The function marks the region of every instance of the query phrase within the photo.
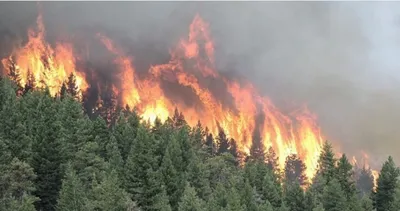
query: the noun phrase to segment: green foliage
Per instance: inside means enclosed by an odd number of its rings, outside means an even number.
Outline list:
[[[204,210],[217,211],[346,211],[394,211],[400,210],[400,190],[397,179],[400,173],[390,156],[381,169],[376,192],[371,191],[373,183],[370,169],[353,168],[345,155],[337,160],[330,144],[326,142],[320,155],[317,171],[312,183],[308,185],[303,161],[295,155],[290,155],[286,160],[285,169],[280,169],[277,156],[272,147],[265,151],[262,137],[256,130],[252,137],[253,142],[247,159],[239,148],[237,142],[222,131],[214,138],[210,131],[199,123],[193,129],[187,124],[183,115],[176,109],[175,114],[164,123],[157,119],[153,125],[142,122],[134,109],[122,109],[117,116],[111,96],[109,102],[104,102],[101,110],[92,115],[86,115],[82,106],[77,100],[78,93],[74,76],[70,75],[68,82],[64,84],[62,94],[54,98],[50,96],[48,89],[38,90],[33,88],[35,82],[30,79],[23,91],[8,79],[0,79],[0,183],[0,211],[14,210],[19,211],[80,211],[140,211]],[[18,70],[14,69],[12,74],[13,80],[19,80]]]
[[[285,191],[284,199],[285,203],[289,208],[292,211],[303,211],[306,209],[304,193],[303,190],[299,184],[300,183],[295,182],[293,183],[288,183]]]
[[[204,203],[201,199],[197,197],[195,190],[193,187],[191,187],[189,183],[186,183],[186,184],[181,201],[179,203],[178,211],[199,211],[204,210]]]
[[[340,211],[347,210],[347,208],[346,199],[343,191],[341,188],[340,183],[336,180],[338,179],[332,179],[332,180],[328,182],[327,186],[324,189],[323,195],[322,198],[322,202],[326,211]]]
[[[391,206],[395,199],[397,181],[400,174],[399,169],[400,168],[396,167],[392,157],[390,155],[388,159],[383,165],[377,182],[377,186],[375,198],[376,202],[376,210],[379,211],[385,211],[389,210]]]
[[[76,174],[71,165],[67,165],[65,178],[63,179],[59,197],[57,205],[57,211],[84,211],[86,202],[87,201],[84,187],[82,183]]]

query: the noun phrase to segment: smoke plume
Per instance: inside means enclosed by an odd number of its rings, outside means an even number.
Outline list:
[[[40,5],[49,39],[58,37],[66,32],[73,32],[71,36],[82,36],[83,29],[103,30],[133,45],[124,50],[132,53],[144,66],[167,61],[169,56],[160,52],[167,52],[186,31],[194,16],[198,13],[210,24],[211,34],[215,42],[217,70],[231,74],[242,75],[254,83],[261,92],[270,97],[279,108],[290,111],[295,106],[306,104],[310,110],[317,114],[322,131],[332,142],[337,143],[342,152],[353,154],[364,152],[379,160],[375,163],[370,159],[372,165],[377,166],[389,154],[394,155],[398,154],[400,131],[396,129],[400,114],[397,110],[400,106],[399,75],[400,60],[395,59],[400,52],[400,34],[398,28],[400,3],[393,2],[222,2],[59,2],[44,2]],[[28,27],[34,23],[38,9],[37,4],[33,2],[2,2],[0,8],[0,37],[3,44],[2,49],[10,50],[12,36],[24,36]],[[100,60],[102,55],[93,55]]]

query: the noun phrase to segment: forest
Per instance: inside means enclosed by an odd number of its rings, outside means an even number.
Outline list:
[[[86,108],[79,98],[74,76],[71,75],[56,97],[51,96],[48,89],[32,89],[34,81],[29,79],[24,88],[17,86],[18,75],[10,75],[0,79],[0,210],[9,211],[162,211],[223,211],[396,211],[400,210],[400,183],[398,179],[400,172],[390,155],[382,165],[375,185],[370,168],[353,166],[344,153],[341,157],[336,157],[332,145],[326,141],[320,154],[315,178],[307,178],[304,172],[306,167],[301,159],[295,153],[287,157],[284,169],[280,169],[277,163],[278,157],[272,148],[265,149],[260,136],[255,133],[252,138],[252,146],[248,155],[239,152],[236,142],[225,134],[222,130],[214,136],[199,123],[192,128],[186,123],[184,115],[176,109],[174,115],[164,122],[157,119],[154,123],[142,121],[134,109],[117,107],[113,102],[111,95],[109,102],[101,102],[92,108]]]

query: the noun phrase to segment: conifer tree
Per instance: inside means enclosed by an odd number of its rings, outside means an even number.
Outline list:
[[[161,192],[155,196],[155,198],[154,203],[152,208],[153,210],[164,211],[170,211],[172,210],[169,202],[168,196],[167,194],[164,186],[161,186]]]
[[[210,156],[215,156],[217,147],[215,146],[214,139],[212,134],[207,132],[208,130],[206,127],[206,132],[207,136],[206,134],[205,146],[206,150]]]
[[[39,105],[36,108],[38,113],[40,114],[36,120],[36,124],[34,134],[34,139],[32,148],[35,152],[32,159],[32,166],[37,176],[36,183],[36,188],[35,195],[41,199],[36,204],[36,209],[43,210],[53,211],[56,205],[62,177],[61,170],[62,157],[60,156],[62,147],[59,137],[60,128],[62,127],[60,122],[57,118],[57,104],[50,96],[48,91],[45,91],[41,97]]]
[[[359,173],[359,176],[357,180],[356,185],[357,190],[359,190],[362,195],[369,194],[373,190],[374,184],[374,179],[371,173],[371,169],[368,169],[364,166]]]
[[[217,139],[218,147],[217,155],[218,153],[218,155],[229,152],[229,141],[227,137],[226,136],[225,132],[221,128],[216,139]]]
[[[76,98],[78,97],[79,90],[76,83],[76,78],[74,74],[72,72],[68,77],[68,79],[66,85],[66,92],[73,97]]]
[[[275,151],[274,150],[271,145],[271,147],[268,148],[268,150],[266,154],[266,161],[268,166],[274,173],[278,174],[280,170],[279,167],[279,163],[278,158]]]
[[[86,198],[84,186],[76,174],[71,165],[67,165],[65,177],[62,182],[62,186],[60,192],[60,194],[57,205],[57,211],[83,211],[85,210]]]
[[[383,165],[377,182],[377,186],[375,198],[376,202],[376,210],[379,211],[385,211],[389,210],[391,205],[393,202],[395,197],[396,187],[396,186],[398,179],[397,179],[400,174],[399,169],[400,168],[396,167],[392,157],[390,155],[388,159]]]
[[[250,151],[250,159],[264,162],[265,160],[265,151],[264,146],[262,142],[262,139],[258,130],[255,130],[252,139],[252,145]]]
[[[301,185],[300,186],[304,187],[308,184],[308,180],[306,175],[305,174],[306,167],[302,160],[295,154],[291,154],[286,158],[285,165],[285,179],[287,183],[298,183]]]
[[[322,204],[320,203],[311,211],[325,211],[325,210]]]
[[[35,210],[33,203],[39,199],[30,194],[35,190],[34,183],[36,176],[32,168],[28,164],[24,162],[19,160],[18,158],[14,158],[9,164],[2,169],[2,174],[0,174],[1,183],[0,196],[0,210],[30,210]]]
[[[328,183],[324,190],[322,198],[322,202],[326,211],[340,211],[347,210],[347,205],[345,195],[342,189],[341,188],[340,183],[335,178],[328,182]]]
[[[199,198],[197,196],[194,188],[189,185],[191,184],[187,183],[186,184],[182,198],[180,203],[179,204],[178,211],[199,211],[204,210],[204,205],[203,201]]]
[[[286,184],[284,200],[286,205],[288,206],[291,211],[303,211],[307,208],[306,207],[304,203],[305,202],[304,193],[299,183],[297,182],[291,182]]]
[[[374,210],[373,206],[373,202],[372,201],[368,195],[364,195],[361,200],[361,205],[362,211],[372,211]]]
[[[324,178],[327,183],[334,178],[336,174],[336,170],[335,166],[336,160],[334,156],[334,153],[332,149],[332,145],[328,142],[326,141],[323,146],[318,162],[318,170],[317,174],[321,174]]]
[[[166,190],[169,197],[169,200],[172,208],[175,209],[177,208],[179,200],[184,191],[186,180],[184,172],[182,168],[183,160],[181,148],[178,142],[175,137],[172,137],[168,144],[165,155],[164,155],[162,164],[161,166],[164,178],[164,182],[166,186]]]
[[[133,203],[128,195],[125,191],[120,188],[120,184],[118,179],[117,174],[114,170],[111,170],[104,178],[101,182],[97,184],[94,181],[93,185],[89,203],[86,206],[86,210],[112,211],[119,211],[126,210],[131,207]]]

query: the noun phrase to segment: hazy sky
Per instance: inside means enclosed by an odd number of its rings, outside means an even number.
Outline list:
[[[131,39],[151,43],[152,48],[166,49],[187,33],[188,26],[197,12],[210,24],[212,34],[216,43],[217,65],[222,71],[237,71],[249,78],[280,107],[293,103],[306,103],[312,111],[318,115],[322,130],[332,141],[340,143],[345,152],[354,153],[361,149],[379,159],[385,159],[390,153],[399,161],[400,146],[398,125],[400,121],[400,59],[397,59],[400,54],[400,2],[198,2],[117,2],[74,2],[54,3],[44,2],[43,9],[45,20],[48,25],[48,31],[96,25],[103,26]],[[22,29],[33,23],[37,9],[34,3],[8,3],[2,2],[0,8],[0,26]]]

